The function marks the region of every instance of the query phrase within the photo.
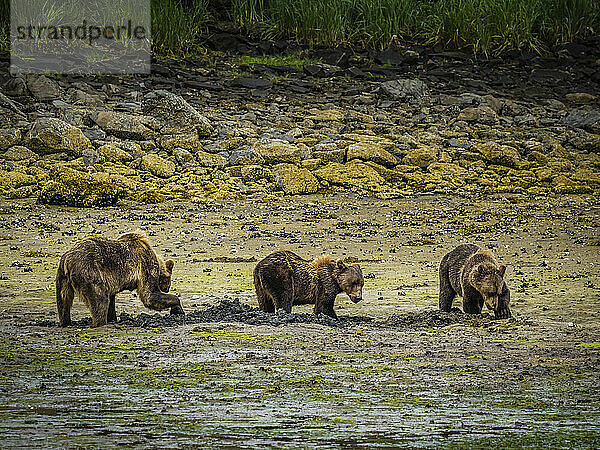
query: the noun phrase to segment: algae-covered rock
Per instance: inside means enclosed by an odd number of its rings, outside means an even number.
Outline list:
[[[283,190],[285,194],[309,194],[317,192],[319,184],[314,175],[310,173],[310,171],[304,168],[299,168],[292,164],[280,164],[275,166],[276,182],[277,186]]]
[[[38,158],[38,155],[34,152],[23,146],[15,145],[2,154],[0,157],[1,158],[8,161],[19,161],[33,159]]]
[[[16,128],[0,128],[0,150],[5,150],[11,147],[20,143],[21,139],[21,131]]]
[[[101,146],[96,151],[108,161],[115,162],[128,162],[133,159],[130,154],[119,147],[113,144],[108,143]]]
[[[363,142],[350,145],[347,150],[347,160],[358,159],[365,161],[371,161],[377,164],[389,167],[395,166],[398,162],[396,157],[379,145],[375,143]]]
[[[286,141],[277,139],[274,139],[267,142],[257,142],[254,146],[256,152],[266,164],[291,163],[299,163],[301,160],[301,156],[300,149],[296,146],[291,144]]]
[[[140,169],[148,171],[154,175],[163,178],[168,178],[174,175],[176,167],[174,163],[168,160],[164,159],[159,156],[155,154],[146,154],[141,160]]]
[[[11,189],[19,188],[23,186],[31,185],[36,183],[36,179],[34,176],[18,171],[10,171],[0,170],[0,191],[5,191]]]
[[[383,82],[378,90],[383,96],[397,100],[402,100],[411,103],[418,103],[423,101],[427,97],[428,93],[427,85],[422,81],[415,79],[400,79]]]
[[[552,189],[554,193],[561,194],[576,194],[589,193],[593,191],[592,186],[577,183],[564,175],[557,175],[553,180],[553,185]]]
[[[227,164],[227,160],[219,154],[215,154],[209,153],[202,151],[196,151],[196,158],[199,164],[202,166],[214,168],[224,168]]]
[[[136,115],[122,112],[108,111],[100,111],[91,115],[92,120],[106,132],[120,138],[126,139],[141,140],[152,139],[155,134],[154,129],[159,127],[158,122],[152,117]]]
[[[166,135],[159,137],[158,142],[159,146],[171,152],[176,148],[181,148],[192,151],[198,151],[203,149],[198,137],[198,135],[195,131],[192,133],[172,135]]]
[[[247,166],[241,166],[240,169],[239,175],[245,183],[255,182],[261,179],[267,179],[272,180],[274,176],[271,170],[262,166],[256,165],[249,165]],[[232,175],[236,177],[236,174]]]
[[[81,130],[61,120],[54,118],[39,118],[34,123],[32,127],[27,134],[24,141],[25,146],[32,150],[42,154],[46,154],[64,152],[70,155],[80,156],[86,149],[92,147],[91,141],[83,134]]]
[[[428,165],[437,160],[439,151],[436,148],[425,145],[419,145],[418,147],[409,151],[403,159],[403,165],[415,166],[423,168],[426,168]]]
[[[231,165],[253,165],[265,163],[263,159],[259,152],[254,148],[241,148],[236,150],[232,151],[228,158],[228,163]]]
[[[319,179],[335,185],[360,188],[375,191],[382,189],[382,185],[385,181],[383,177],[376,172],[373,168],[366,164],[357,160],[354,160],[346,164],[330,163],[324,167],[314,171],[314,175]]]
[[[524,162],[521,158],[520,154],[516,148],[506,145],[502,145],[495,142],[478,143],[474,147],[484,158],[488,163],[515,168],[519,168],[523,166]]]
[[[124,197],[129,192],[135,192],[136,188],[135,183],[122,176],[103,172],[95,173],[88,173],[64,166],[57,166],[51,172],[52,180],[44,186],[38,198],[38,202],[44,204],[73,206],[80,207],[103,206],[111,206],[116,205],[119,199]]]
[[[600,133],[600,111],[592,109],[578,108],[573,110],[564,118],[563,123],[567,126],[575,128],[581,128],[593,133]]]
[[[143,102],[142,110],[146,115],[154,117],[160,122],[160,134],[177,134],[194,131],[200,136],[207,136],[211,134],[213,129],[208,119],[201,115],[197,110],[181,97],[173,93],[163,90],[156,90],[146,95]],[[181,145],[176,145],[183,148]]]
[[[497,124],[499,121],[498,117],[495,111],[491,108],[489,106],[481,105],[482,106],[466,108],[460,112],[457,118],[459,120],[469,122],[477,122],[485,124],[492,125]]]

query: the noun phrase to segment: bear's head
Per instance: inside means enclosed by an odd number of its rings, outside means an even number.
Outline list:
[[[171,285],[172,269],[173,271],[174,261],[172,260],[168,260],[164,263],[159,257],[159,287],[162,292],[169,292]]]
[[[357,303],[362,300],[362,290],[364,283],[364,278],[360,266],[357,264],[346,265],[342,260],[337,260],[336,265],[335,278],[341,290],[349,296],[352,302]]]
[[[485,305],[491,310],[497,311],[499,301],[499,297],[502,292],[503,284],[503,277],[506,270],[506,266],[502,265],[498,267],[492,264],[479,264],[474,267],[470,274],[469,281],[472,286],[482,295]]]

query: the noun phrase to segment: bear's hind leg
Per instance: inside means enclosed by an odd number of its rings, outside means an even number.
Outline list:
[[[440,277],[439,296],[439,307],[440,311],[448,312],[451,310],[452,304],[456,295],[456,291],[452,288],[449,277],[448,271],[441,267],[440,266],[439,279]]]
[[[70,282],[66,277],[59,275],[56,281],[56,297],[59,320],[60,327],[65,327],[71,325],[71,317],[70,312],[74,298],[74,290]]]

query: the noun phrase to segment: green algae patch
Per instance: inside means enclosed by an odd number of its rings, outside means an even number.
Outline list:
[[[294,336],[290,334],[272,334],[268,335],[264,334],[257,334],[245,332],[223,330],[211,331],[206,331],[200,327],[193,330],[191,334],[194,336],[204,338],[210,341],[227,340],[251,342],[260,346],[268,346],[273,340],[290,338]]]
[[[592,349],[600,349],[600,342],[592,342],[588,343],[581,343],[577,344],[578,347],[582,347]]]
[[[523,339],[495,339],[490,341],[490,342],[495,343],[524,343],[535,342],[539,341],[536,339],[532,339],[527,338]]]

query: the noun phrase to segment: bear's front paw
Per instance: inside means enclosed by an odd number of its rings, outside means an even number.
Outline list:
[[[509,308],[507,307],[505,308],[501,308],[495,311],[495,319],[507,319],[511,317],[511,312]]]
[[[171,315],[185,315],[184,311],[180,305],[176,305],[171,307],[170,312]]]

